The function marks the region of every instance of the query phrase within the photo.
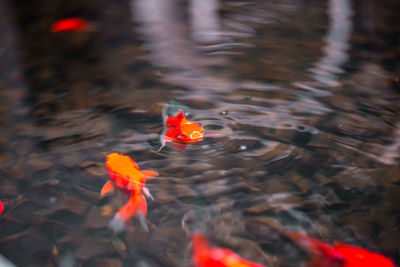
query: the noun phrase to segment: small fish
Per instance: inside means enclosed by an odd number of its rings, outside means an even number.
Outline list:
[[[186,143],[192,143],[200,141],[204,138],[204,130],[200,124],[187,120],[184,114],[182,109],[180,109],[177,114],[173,117],[167,117],[165,121],[165,125],[166,129],[164,140],[167,141],[172,141]]]
[[[148,229],[145,219],[147,212],[147,203],[144,195],[153,198],[145,185],[146,181],[146,178],[157,176],[157,172],[150,170],[140,170],[137,164],[128,156],[116,153],[112,153],[106,157],[106,165],[110,178],[110,180],[105,183],[101,190],[100,195],[103,196],[114,191],[116,187],[122,192],[129,195],[129,200],[115,215],[110,224],[111,228],[118,232],[122,231],[129,223],[129,219],[133,217],[137,217],[145,230]]]
[[[157,171],[147,170],[140,170],[137,164],[128,156],[121,154],[113,153],[108,155],[106,159],[106,166],[110,177],[110,181],[107,181],[102,188],[100,193],[102,197],[103,196],[111,192],[115,191],[116,186],[120,191],[125,192],[131,194],[139,194],[143,193],[147,196],[152,198],[145,186],[146,178],[150,178],[158,175]]]
[[[4,203],[3,205],[2,201],[0,201],[0,215],[3,213],[4,209]]]
[[[308,262],[308,266],[315,267],[388,267],[396,267],[392,261],[392,260],[378,253],[372,252],[362,248],[339,243],[336,242],[333,247],[321,241],[307,236],[303,234],[293,232],[289,232],[288,235],[294,242],[311,254],[311,258]]]
[[[210,246],[206,237],[203,233],[199,232],[192,233],[192,253],[193,265],[196,267],[266,267],[260,264],[247,261],[243,259],[239,256],[233,252],[231,250],[217,247],[212,247]]]
[[[52,32],[56,32],[75,31],[82,31],[88,29],[88,22],[81,18],[77,17],[71,17],[73,18],[69,18],[57,21],[58,22],[53,23],[51,30]]]

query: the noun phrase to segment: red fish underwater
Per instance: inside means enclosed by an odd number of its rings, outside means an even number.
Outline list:
[[[299,233],[289,232],[288,234],[291,239],[297,244],[311,254],[311,258],[308,263],[309,266],[314,267],[395,267],[395,266],[392,260],[378,253],[372,252],[362,248],[344,244],[336,243],[332,246],[321,241]]]
[[[194,267],[266,267],[263,265],[244,260],[239,256],[233,252],[231,250],[217,247],[211,247],[209,244],[207,239],[203,233],[199,232],[195,232],[192,236],[192,255],[193,263]]]
[[[4,209],[4,203],[3,205],[2,201],[0,201],[0,215],[3,213]]]
[[[128,156],[116,153],[112,153],[106,157],[106,166],[111,179],[105,183],[101,190],[101,197],[113,191],[117,188],[124,193],[128,193],[130,197],[128,201],[115,215],[110,225],[114,230],[119,231],[123,230],[128,223],[130,218],[134,216],[138,217],[145,229],[146,229],[144,218],[147,214],[147,203],[144,195],[153,198],[145,185],[146,179],[158,175],[157,172],[150,170],[140,170],[137,164]]]
[[[56,32],[75,31],[82,31],[88,29],[88,25],[90,25],[84,19],[77,17],[71,17],[73,18],[69,18],[61,20],[60,20],[54,23],[51,28],[52,32]]]

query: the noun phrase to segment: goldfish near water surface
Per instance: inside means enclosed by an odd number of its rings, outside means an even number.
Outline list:
[[[266,267],[260,264],[251,262],[243,259],[239,256],[233,252],[231,250],[217,247],[212,247],[210,246],[206,237],[203,233],[199,232],[192,233],[192,255],[193,263],[194,267]]]
[[[130,218],[134,216],[138,217],[143,227],[146,229],[145,218],[147,214],[147,203],[144,195],[153,198],[145,186],[146,178],[157,176],[157,172],[149,170],[140,170],[137,164],[128,156],[116,153],[112,153],[106,157],[106,166],[111,180],[105,183],[101,190],[101,197],[113,191],[117,188],[122,192],[129,195],[129,200],[115,215],[110,224],[111,228],[118,232],[124,229],[128,223]]]
[[[165,145],[165,143],[170,141],[182,143],[192,143],[200,141],[204,138],[204,130],[200,124],[187,120],[181,108],[178,113],[174,117],[167,116],[164,122],[165,129],[165,133],[162,137],[162,144]]]
[[[308,262],[308,266],[315,267],[396,267],[392,261],[392,260],[378,253],[372,252],[362,248],[339,243],[336,243],[332,246],[321,241],[307,236],[303,234],[293,232],[289,232],[288,235],[293,241],[309,253],[311,257]]]
[[[161,135],[161,146],[160,150],[165,146],[167,142],[175,142],[180,150],[183,150],[187,144],[192,143],[198,142],[202,140],[207,136],[215,136],[218,134],[205,134],[204,128],[199,124],[194,122],[187,119],[182,109],[179,109],[175,116],[171,116],[163,113],[164,121],[164,129]]]

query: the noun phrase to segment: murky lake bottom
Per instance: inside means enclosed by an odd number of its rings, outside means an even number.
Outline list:
[[[191,266],[190,234],[199,225],[205,229],[213,244],[233,250],[246,259],[270,266],[304,266],[305,254],[282,234],[285,230],[301,231],[327,242],[339,241],[382,253],[400,264],[400,77],[399,22],[397,1],[302,0],[252,1],[195,0],[41,1],[0,1],[0,200],[6,203],[4,213],[0,215],[0,254],[19,266]],[[109,178],[105,165],[105,157],[114,151],[128,155],[142,168],[156,170],[161,175],[146,182],[155,200],[148,200],[147,232],[134,219],[132,228],[117,234],[109,228],[109,222],[123,204],[118,192],[105,198],[100,197],[100,189]],[[162,109],[172,101],[190,109],[189,119],[201,123],[208,133],[218,134],[180,150],[170,144],[160,150],[160,135],[163,130]],[[86,30],[78,32],[50,32],[51,26],[55,21],[69,17],[81,17],[91,23]]]

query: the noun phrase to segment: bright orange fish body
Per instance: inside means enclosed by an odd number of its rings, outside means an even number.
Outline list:
[[[120,190],[132,194],[138,194],[142,193],[146,182],[146,178],[148,178],[159,175],[156,171],[146,170],[140,170],[137,164],[128,156],[120,154],[113,153],[108,155],[106,159],[106,166],[111,180],[106,183],[101,190],[101,194],[102,196],[110,192],[115,190],[115,186]]]
[[[394,263],[388,258],[378,253],[372,252],[362,248],[338,243],[335,243],[333,247],[321,241],[299,233],[289,232],[289,235],[295,243],[310,253],[311,258],[307,265],[314,267],[395,267]]]
[[[173,117],[167,116],[164,122],[165,127],[164,134],[161,140],[163,146],[168,142],[173,141],[171,142],[176,142],[185,144],[190,143],[194,143],[203,140],[204,136],[204,130],[200,124],[187,120],[181,108],[178,113]]]
[[[88,28],[88,24],[84,19],[77,17],[73,17],[71,18],[64,19],[56,22],[52,25],[52,32],[56,32],[75,31],[82,31],[87,29]]]
[[[194,267],[266,267],[260,264],[247,261],[243,259],[239,256],[233,252],[231,250],[217,247],[211,247],[208,243],[208,241],[204,234],[200,232],[197,232],[192,235],[192,247],[193,263]]]
[[[129,194],[129,200],[116,214],[110,224],[113,229],[121,232],[131,217],[135,216],[142,220],[141,223],[144,224],[144,219],[147,214],[147,203],[144,195],[148,196],[152,198],[148,190],[145,186],[146,178],[157,176],[157,172],[149,170],[140,170],[136,163],[128,156],[116,153],[112,153],[106,157],[106,166],[111,180],[105,183],[101,190],[101,197],[113,191],[117,188],[121,191]]]

